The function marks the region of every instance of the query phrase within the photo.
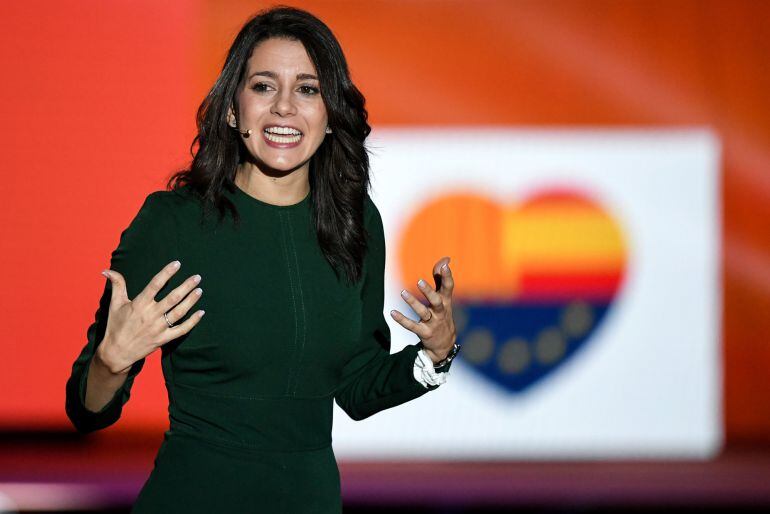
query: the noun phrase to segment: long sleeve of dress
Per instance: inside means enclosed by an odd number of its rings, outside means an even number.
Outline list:
[[[440,385],[424,385],[414,377],[415,362],[420,348],[419,343],[408,345],[396,353],[390,354],[391,334],[383,312],[384,304],[385,239],[381,216],[376,206],[367,195],[365,214],[365,224],[369,237],[368,242],[369,246],[365,259],[362,293],[362,332],[357,350],[344,366],[341,383],[334,395],[336,403],[354,420],[361,420],[381,411],[417,398]]]
[[[125,279],[129,299],[133,299],[147,284],[151,278],[173,259],[169,250],[177,238],[172,219],[162,213],[162,191],[157,191],[147,196],[139,211],[130,224],[121,234],[119,243],[111,256],[110,269],[121,273]],[[85,408],[85,399],[88,371],[92,357],[105,334],[112,291],[111,282],[107,279],[94,320],[85,333],[87,342],[72,366],[71,374],[67,381],[65,407],[66,413],[75,428],[80,432],[87,433],[110,426],[119,419],[124,404],[128,401],[134,380],[144,365],[145,359],[141,359],[133,364],[124,383],[105,406],[96,413]],[[159,298],[165,296],[164,290],[168,288],[168,284],[159,292]]]

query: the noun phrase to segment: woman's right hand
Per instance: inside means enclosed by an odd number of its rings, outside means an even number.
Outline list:
[[[200,310],[180,325],[171,327],[167,323],[164,312],[172,324],[183,317],[200,298],[202,293],[200,288],[189,294],[201,280],[200,275],[191,276],[157,303],[154,299],[158,292],[179,269],[179,261],[174,261],[166,266],[152,278],[145,288],[132,300],[128,300],[125,279],[121,274],[113,270],[103,272],[112,283],[112,292],[107,325],[103,341],[97,348],[97,357],[113,374],[126,374],[134,363],[145,357],[164,344],[189,332],[202,318],[204,311]]]

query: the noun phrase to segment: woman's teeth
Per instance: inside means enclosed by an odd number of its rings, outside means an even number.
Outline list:
[[[294,143],[299,141],[303,134],[291,135],[284,135],[274,134],[268,131],[264,131],[265,137],[269,140],[278,143]]]

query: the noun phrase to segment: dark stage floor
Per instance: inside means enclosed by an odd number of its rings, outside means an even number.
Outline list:
[[[431,462],[340,462],[345,512],[414,512],[427,513],[558,512],[563,513],[666,512],[770,512],[770,446],[731,444],[713,461],[515,462],[511,463]],[[0,514],[5,503],[25,512],[126,512],[151,470],[153,458],[162,438],[137,434],[116,436],[100,434],[83,438],[72,434],[7,432],[0,435]]]

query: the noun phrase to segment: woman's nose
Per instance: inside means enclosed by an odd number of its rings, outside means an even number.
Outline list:
[[[276,95],[275,100],[273,107],[273,111],[278,114],[284,115],[294,113],[295,107],[291,97],[291,91],[288,89],[284,89]]]

